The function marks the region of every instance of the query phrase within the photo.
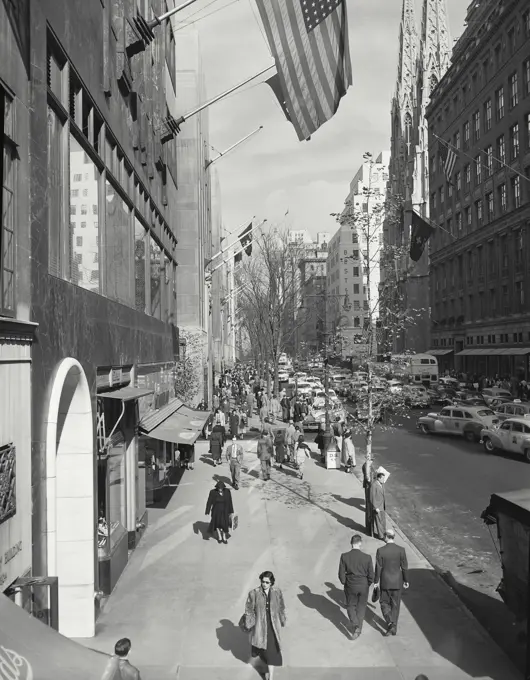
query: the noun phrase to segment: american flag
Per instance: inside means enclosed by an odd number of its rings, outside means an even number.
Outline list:
[[[275,61],[283,98],[280,102],[285,108],[300,140],[307,140],[319,127],[333,116],[338,108],[340,100],[352,83],[352,76],[348,38],[346,0],[256,0],[265,30]]]
[[[449,145],[444,142],[439,142],[439,152],[441,159],[442,157],[444,173],[449,183],[451,180],[452,174],[453,174],[457,159],[457,155]]]

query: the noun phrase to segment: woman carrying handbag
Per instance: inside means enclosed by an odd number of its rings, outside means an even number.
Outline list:
[[[275,579],[272,571],[264,571],[260,576],[260,587],[251,590],[248,595],[244,614],[241,618],[239,625],[244,631],[249,633],[252,659],[261,664],[266,669],[259,674],[266,680],[273,680],[273,667],[283,665],[280,636],[280,630],[286,622],[285,606],[281,590],[275,586]]]

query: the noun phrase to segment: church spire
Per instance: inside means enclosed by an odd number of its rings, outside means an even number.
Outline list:
[[[414,7],[414,0],[403,0],[402,13],[399,38],[398,73],[396,87],[395,103],[399,107],[402,118],[407,112],[412,118],[415,103],[416,77],[418,53],[418,35]]]
[[[420,66],[423,78],[424,91],[427,96],[441,79],[449,67],[451,54],[450,37],[448,26],[446,0],[423,0],[423,6],[421,36],[421,61]]]

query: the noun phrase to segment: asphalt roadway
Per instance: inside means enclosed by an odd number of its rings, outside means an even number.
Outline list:
[[[374,463],[384,466],[391,474],[386,486],[387,510],[406,535],[457,592],[462,600],[510,657],[523,663],[524,650],[519,629],[495,590],[502,578],[496,528],[491,526],[491,533],[479,516],[489,503],[491,493],[521,489],[530,486],[530,465],[512,454],[487,454],[480,443],[468,443],[458,437],[438,435],[424,435],[416,429],[416,419],[426,411],[410,411],[410,418],[398,418],[392,427],[378,426],[373,438]],[[358,456],[356,474],[360,477],[365,448],[364,436],[354,436]]]

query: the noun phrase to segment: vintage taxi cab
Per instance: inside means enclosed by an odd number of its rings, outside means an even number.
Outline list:
[[[462,436],[468,441],[480,441],[483,429],[489,427],[494,428],[499,421],[495,413],[487,407],[468,406],[463,404],[445,407],[438,413],[430,413],[417,419],[417,427],[425,434],[448,434]]]
[[[530,416],[508,418],[497,428],[484,428],[481,433],[481,440],[485,450],[489,453],[494,453],[498,450],[520,454],[526,461],[530,463]]]

